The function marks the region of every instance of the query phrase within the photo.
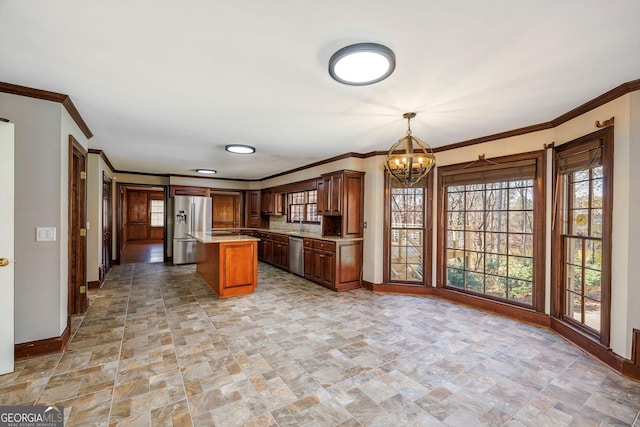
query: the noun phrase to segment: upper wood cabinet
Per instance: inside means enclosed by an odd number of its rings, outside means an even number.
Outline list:
[[[319,205],[323,206],[321,212],[319,208],[319,215],[342,215],[343,181],[344,171],[335,173],[322,175],[321,179],[322,183],[321,188],[318,193]]]
[[[328,174],[323,174],[318,184],[318,213],[323,216],[323,235],[327,236],[354,237],[362,237],[363,233],[364,209],[364,172],[344,170]]]
[[[265,215],[269,215],[273,214],[274,210],[274,193],[272,189],[264,189],[261,191],[261,195],[260,210],[261,214]]]
[[[170,188],[170,193],[171,197],[183,195],[190,196],[195,196],[210,197],[210,188],[202,187],[189,186],[171,185]]]
[[[283,197],[282,193],[276,191],[275,189],[270,188],[268,189],[262,189],[261,194],[260,211],[262,215],[282,215],[283,211]]]
[[[261,192],[258,190],[245,191],[245,210],[246,214],[245,221],[245,226],[251,228],[260,228],[263,224],[261,216],[260,204],[261,200]]]
[[[240,198],[239,194],[218,194],[211,193],[212,205],[212,228],[236,228],[240,226]]]
[[[247,191],[246,194],[247,213],[250,215],[260,215],[260,211],[261,191]]]

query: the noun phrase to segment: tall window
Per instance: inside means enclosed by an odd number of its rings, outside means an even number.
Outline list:
[[[317,212],[317,190],[309,190],[307,191],[302,191],[287,194],[287,221],[292,222],[319,223],[320,219]]]
[[[559,292],[558,313],[562,318],[588,334],[599,337],[603,344],[608,344],[609,336],[610,296],[610,228],[611,192],[608,167],[609,163],[605,161],[607,151],[605,147],[608,128],[594,136],[583,138],[579,141],[560,146],[555,150],[556,174],[554,236],[561,249],[556,266],[556,288]]]
[[[430,274],[431,259],[427,255],[430,251],[430,235],[426,232],[430,225],[430,216],[427,216],[430,194],[428,182],[431,182],[431,175],[410,187],[404,187],[386,173],[387,195],[385,201],[386,209],[387,233],[385,237],[386,259],[384,274],[384,282],[411,285],[424,285],[431,279]]]
[[[164,200],[153,200],[152,198],[151,203],[150,213],[151,217],[151,227],[162,227],[164,224]]]
[[[504,301],[509,303],[543,310],[543,266],[544,252],[540,252],[543,239],[544,201],[540,182],[543,178],[539,168],[543,166],[544,153],[524,155],[492,160],[480,165],[445,167],[440,174],[441,191],[443,196],[441,204],[442,243],[440,255],[441,274],[439,280],[441,286]]]

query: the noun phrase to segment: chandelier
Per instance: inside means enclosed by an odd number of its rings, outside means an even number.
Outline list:
[[[384,166],[391,175],[402,185],[406,187],[410,187],[419,181],[428,174],[435,164],[435,156],[430,146],[411,135],[410,120],[416,116],[416,112],[403,113],[403,117],[407,119],[408,125],[406,136],[397,141],[389,150]]]

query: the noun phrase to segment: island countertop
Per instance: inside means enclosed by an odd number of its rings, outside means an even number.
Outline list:
[[[196,239],[198,242],[206,244],[215,243],[241,242],[252,241],[259,241],[260,239],[254,237],[243,235],[225,235],[213,234],[210,232],[194,232],[186,234]]]
[[[319,233],[315,232],[278,229],[271,229],[251,228],[243,227],[241,228],[218,228],[214,229],[209,233],[229,233],[247,231],[284,235],[294,237],[309,238],[334,242],[364,241],[364,237],[351,237],[347,238],[335,236],[323,236]]]

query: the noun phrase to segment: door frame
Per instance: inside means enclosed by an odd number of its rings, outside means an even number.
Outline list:
[[[69,134],[68,195],[68,315],[85,313],[88,308],[87,279],[87,239],[86,235],[87,213],[87,181],[86,177],[87,165],[87,152],[73,136]],[[80,159],[77,167],[75,158]]]
[[[100,270],[100,283],[102,284],[106,275],[112,266],[113,264],[113,185],[113,181],[103,170],[102,179],[102,260],[102,264]],[[105,197],[105,186],[109,187],[108,197]],[[104,244],[106,240],[107,245]]]
[[[169,193],[167,185],[159,184],[140,184],[136,183],[116,182],[116,234],[116,248],[115,252],[116,258],[113,263],[120,266],[121,262],[121,254],[123,247],[123,234],[122,230],[123,222],[123,207],[124,189],[130,187],[163,188],[163,197],[165,204],[165,219],[163,229],[163,258],[165,263],[171,262],[169,261],[167,248],[169,243],[168,241],[167,228],[167,221],[169,217],[168,210],[168,203]]]

